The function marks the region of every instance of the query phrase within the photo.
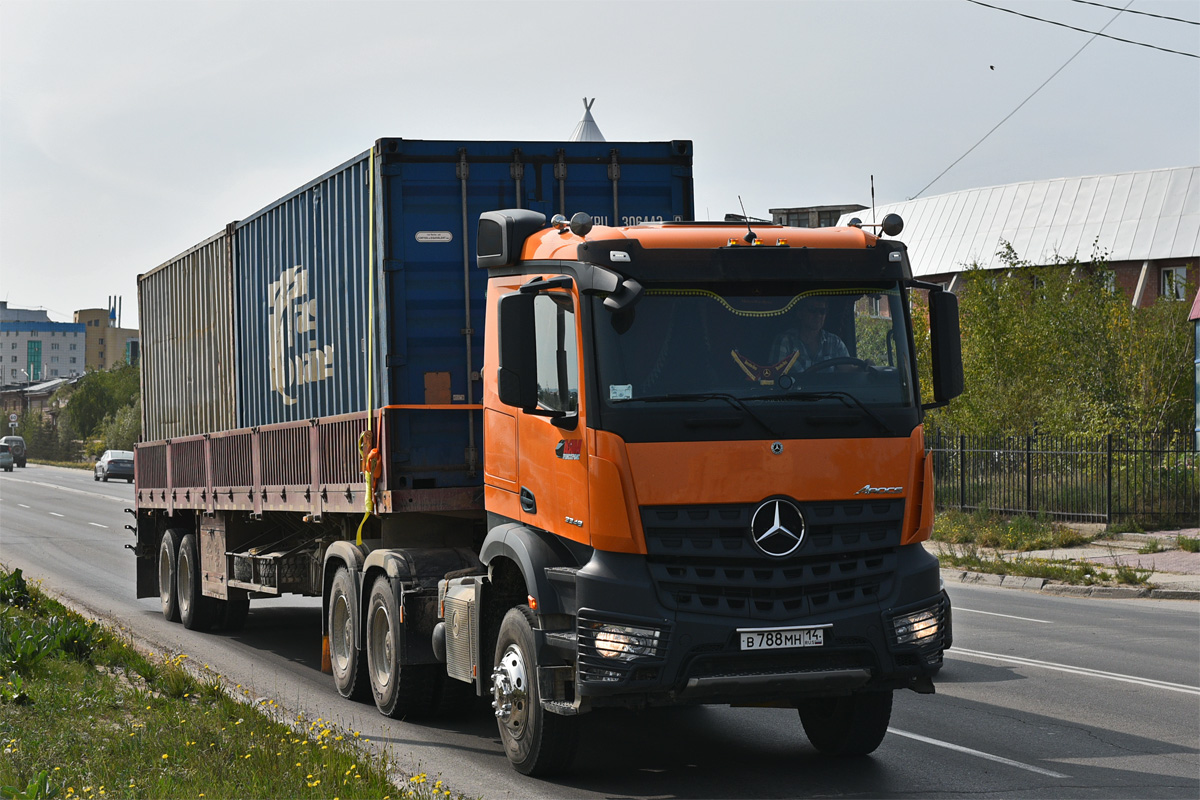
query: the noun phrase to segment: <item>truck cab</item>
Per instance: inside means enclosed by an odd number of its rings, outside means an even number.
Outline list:
[[[618,228],[593,225],[585,214],[568,220],[519,209],[485,213],[478,224],[478,264],[488,271],[483,398],[485,539],[479,556],[488,574],[441,581],[441,649],[451,678],[472,681],[492,695],[502,740],[517,769],[542,774],[569,764],[581,714],[607,706],[725,703],[795,707],[812,743],[826,753],[863,754],[877,747],[887,729],[893,689],[929,693],[951,638],[951,618],[936,559],[923,550],[933,519],[933,474],[923,439],[922,413],[962,392],[956,298],[939,286],[915,282],[903,243],[854,227],[810,230],[755,223],[657,223]],[[927,290],[933,402],[922,405],[910,294],[916,288]],[[458,625],[459,610],[478,623]]]

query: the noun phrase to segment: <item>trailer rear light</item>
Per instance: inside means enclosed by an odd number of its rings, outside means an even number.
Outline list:
[[[924,643],[938,636],[940,629],[938,615],[935,609],[927,609],[894,618],[896,643],[900,645]]]

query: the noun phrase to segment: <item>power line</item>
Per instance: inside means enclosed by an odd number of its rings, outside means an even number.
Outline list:
[[[1173,21],[1193,25],[1200,26],[1200,21],[1197,21],[1157,14],[1143,11],[1128,9],[1126,13],[1146,16],[1169,21]],[[1090,0],[1070,0],[1073,2],[1094,6],[1111,10],[1124,10],[1119,7],[1108,5]]]
[[[1200,59],[1200,55],[1183,51],[1179,51],[1133,40],[1126,39],[1088,30],[1063,23],[1034,16],[982,2],[981,0],[967,0],[967,2],[1032,20],[1066,28],[1080,32],[1094,35],[1121,42],[1145,47],[1169,53]]]
[[[916,199],[979,146],[1038,93],[1095,40],[1101,33],[1097,32],[1075,52],[1072,56],[1029,95],[1015,108],[964,153],[909,199]],[[1114,22],[1125,9],[1121,9],[1101,28],[1101,32]],[[1135,0],[1129,0],[1125,8],[1132,4]]]

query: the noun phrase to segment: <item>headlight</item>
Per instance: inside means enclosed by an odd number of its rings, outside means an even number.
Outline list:
[[[595,648],[602,657],[624,660],[631,660],[638,657],[655,655],[661,633],[657,630],[620,625],[606,624],[596,624]]]
[[[940,627],[937,615],[934,610],[925,610],[897,617],[894,620],[896,644],[924,643],[938,636]]]

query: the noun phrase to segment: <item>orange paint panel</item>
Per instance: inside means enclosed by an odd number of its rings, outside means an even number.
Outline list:
[[[730,238],[742,246],[747,230],[745,226],[665,226],[651,225],[618,228],[598,226],[584,237],[549,229],[529,237],[523,247],[521,260],[577,260],[577,246],[585,241],[608,241],[622,239],[636,239],[646,249],[713,249],[727,246]],[[766,247],[774,247],[780,239],[791,247],[861,249],[875,245],[877,237],[858,228],[795,228],[756,224],[753,229]]]
[[[782,441],[782,453],[773,454],[770,441],[668,443],[631,444],[627,446],[639,503],[646,505],[675,505],[701,503],[753,503],[774,495],[785,495],[801,500],[850,500],[867,485],[878,488],[903,487],[904,492],[882,495],[857,495],[861,497],[910,497],[913,462],[913,439],[903,439],[835,439]]]
[[[484,504],[487,511],[514,520],[519,519],[521,512],[518,494],[500,489],[494,486],[485,484],[484,489]]]
[[[518,492],[518,454],[517,425],[514,416],[492,409],[487,409],[484,414],[484,429],[485,451],[484,469],[486,482],[511,492]]]
[[[591,543],[593,547],[604,551],[633,553],[645,551],[639,540],[635,539],[630,523],[630,513],[626,503],[621,470],[611,461],[594,454],[588,459],[589,487],[589,500]]]

